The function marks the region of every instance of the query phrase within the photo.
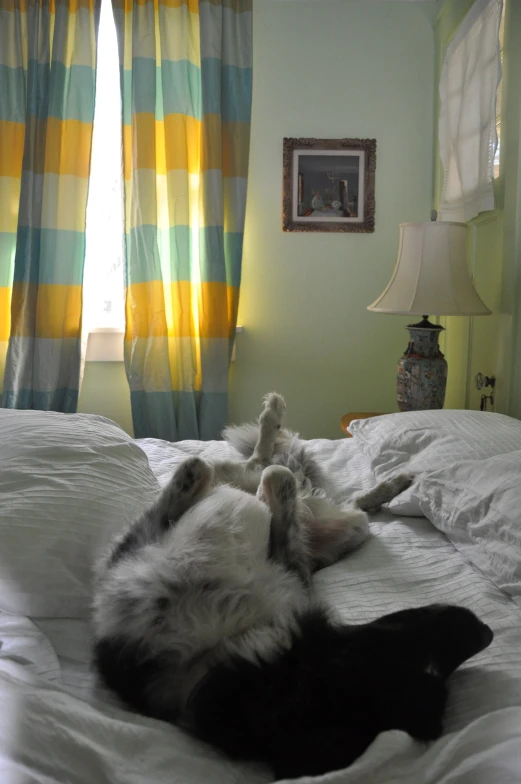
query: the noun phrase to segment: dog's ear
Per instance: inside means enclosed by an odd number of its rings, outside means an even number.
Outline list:
[[[432,656],[432,665],[443,677],[447,677],[465,661],[488,647],[493,639],[493,632],[486,624],[479,620],[475,614],[466,608],[440,605],[431,607],[432,616],[430,623],[430,641]]]

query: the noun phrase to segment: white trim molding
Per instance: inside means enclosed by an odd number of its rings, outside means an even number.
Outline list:
[[[124,350],[123,346],[124,334],[124,330],[117,328],[109,328],[95,328],[89,332],[85,358],[85,362],[124,362]]]

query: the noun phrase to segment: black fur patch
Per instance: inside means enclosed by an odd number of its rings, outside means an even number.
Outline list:
[[[159,516],[158,519],[159,526],[162,533],[166,533],[173,525],[173,521],[169,518],[168,514],[164,513]]]
[[[183,494],[188,494],[192,489],[196,481],[196,474],[193,466],[199,462],[197,457],[190,460],[187,460],[183,467],[184,469],[180,475],[176,476],[176,490],[180,491]]]
[[[232,756],[269,762],[277,778],[317,775],[350,765],[383,730],[402,729],[421,741],[439,738],[447,695],[445,681],[451,667],[480,651],[490,643],[493,632],[465,609],[434,606],[395,614],[369,624],[347,627],[333,627],[321,612],[308,613],[301,620],[301,634],[295,637],[292,648],[273,663],[256,666],[240,659],[214,669],[195,692],[190,706],[198,735]],[[442,676],[425,671],[433,660]]]
[[[222,588],[222,582],[216,579],[211,580],[203,580],[195,586],[200,589],[204,593],[208,593],[216,591]]]
[[[172,655],[167,653],[152,655],[145,653],[139,643],[133,643],[121,638],[103,638],[94,645],[94,663],[105,684],[114,691],[127,705],[140,713],[174,723],[178,718],[175,710],[169,710],[168,706],[155,704],[148,699],[149,687],[161,679],[167,684],[177,666],[177,659]]]
[[[108,566],[112,566],[122,558],[132,554],[138,550],[142,543],[139,533],[134,527],[125,536],[114,548],[111,554],[108,562]]]

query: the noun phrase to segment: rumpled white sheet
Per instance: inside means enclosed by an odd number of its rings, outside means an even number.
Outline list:
[[[99,707],[77,699],[56,685],[34,675],[30,668],[3,656],[0,651],[0,780],[2,784],[70,784],[186,784],[263,784],[271,778],[261,767],[233,763],[209,747],[197,742],[176,728],[165,723],[145,718],[106,704]]]
[[[78,784],[204,784],[264,784],[271,780],[270,774],[260,766],[231,763],[209,747],[195,741],[174,727],[107,706],[102,710],[79,700],[31,673],[27,668],[2,656],[0,662],[0,781],[4,784],[66,784],[74,782]],[[521,708],[507,708],[478,719],[459,732],[446,735],[428,748],[414,741],[405,733],[394,731],[381,734],[361,758],[346,770],[333,772],[321,777],[304,777],[301,782],[322,782],[326,784],[490,784],[514,784],[521,781]]]
[[[374,518],[373,538],[347,559],[316,576],[316,587],[346,622],[363,622],[402,607],[411,607],[435,601],[457,603],[470,607],[496,631],[492,646],[459,670],[451,679],[449,703],[445,725],[448,734],[429,747],[415,742],[402,732],[383,733],[350,769],[300,781],[342,784],[515,784],[521,781],[521,614],[515,604],[480,572],[468,564],[450,542],[424,518],[398,518],[383,514]],[[272,780],[269,772],[261,766],[233,763],[176,728],[120,709],[96,689],[90,665],[90,633],[85,620],[39,619],[36,627],[29,619],[0,615],[0,780],[0,784],[68,784],[263,784]],[[367,462],[350,439],[309,442],[333,482],[332,493],[339,504],[374,482]],[[229,457],[231,452],[225,444],[141,442],[160,481],[164,483],[181,457],[201,452],[208,457]]]
[[[397,731],[382,733],[361,758],[346,770],[334,772],[318,779],[306,777],[300,779],[301,784],[319,781],[323,784],[456,784],[518,784],[521,780],[521,708],[509,708],[482,717],[460,732],[448,734],[428,748],[414,741],[405,733]]]

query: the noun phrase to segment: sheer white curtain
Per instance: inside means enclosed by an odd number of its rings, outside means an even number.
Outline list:
[[[476,0],[449,44],[443,64],[440,82],[439,148],[444,171],[443,190],[438,212],[440,219],[466,222],[485,210],[494,209],[494,158],[497,145],[496,122],[496,94],[501,75],[499,32],[503,0]]]

